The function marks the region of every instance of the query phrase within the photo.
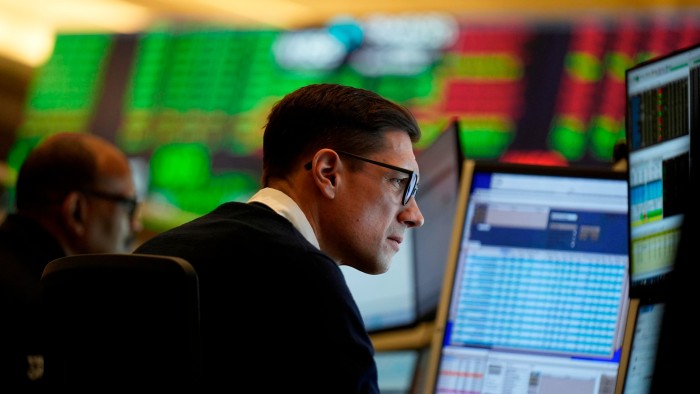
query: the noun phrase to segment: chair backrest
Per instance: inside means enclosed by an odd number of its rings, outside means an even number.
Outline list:
[[[47,349],[45,359],[45,378],[50,387],[63,390],[101,392],[106,390],[147,388],[162,391],[169,389],[198,389],[201,372],[201,349],[198,277],[192,266],[184,259],[168,256],[129,254],[85,254],[60,258],[49,263],[42,274],[43,297],[46,310],[46,329]]]

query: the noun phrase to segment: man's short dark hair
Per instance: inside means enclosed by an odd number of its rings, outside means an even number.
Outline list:
[[[271,177],[284,178],[293,168],[319,149],[326,148],[337,149],[363,155],[382,149],[384,132],[400,130],[407,133],[412,142],[417,142],[422,135],[416,120],[408,109],[369,90],[335,84],[313,84],[301,88],[289,94],[275,104],[269,114],[263,137],[263,167],[267,178]]]

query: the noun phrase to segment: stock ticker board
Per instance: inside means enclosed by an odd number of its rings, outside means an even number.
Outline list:
[[[321,27],[295,31],[265,30],[229,30],[206,27],[184,29],[170,28],[137,34],[58,34],[52,58],[36,71],[27,100],[24,119],[6,162],[17,169],[30,148],[43,136],[60,131],[94,132],[115,141],[137,164],[146,199],[154,196],[179,210],[195,216],[208,211],[224,201],[247,199],[259,186],[262,133],[267,112],[284,94],[309,83],[330,82],[366,88],[409,107],[424,131],[417,150],[427,147],[453,118],[459,118],[462,148],[469,158],[570,165],[610,166],[614,143],[625,139],[625,70],[642,61],[700,41],[700,14],[684,13],[649,16],[569,19],[565,21],[541,21],[515,18],[499,21],[461,20],[438,14],[369,17],[364,20],[339,19]],[[175,223],[155,224],[165,228]]]

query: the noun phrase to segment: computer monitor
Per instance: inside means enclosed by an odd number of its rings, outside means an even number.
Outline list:
[[[425,387],[426,392],[461,392],[498,394],[523,393],[611,393],[616,382],[629,300],[627,222],[627,182],[625,173],[601,168],[561,167],[485,162],[466,160],[463,169],[455,225],[435,327]]]
[[[659,365],[659,353],[664,351],[661,345],[663,322],[668,318],[678,319],[678,315],[666,317],[668,309],[677,310],[677,306],[669,306],[670,295],[678,291],[678,282],[672,284],[679,257],[681,235],[691,223],[686,223],[691,193],[691,165],[698,143],[696,135],[700,126],[700,44],[647,60],[626,70],[626,125],[628,152],[630,263],[630,293],[633,298],[629,324],[629,336],[622,351],[622,364],[625,370],[620,373],[615,393],[634,394],[648,394],[654,392],[665,392],[669,385],[653,390]],[[674,323],[672,336],[689,337],[688,331]],[[672,374],[679,377],[683,374],[677,368]],[[661,366],[663,372],[667,367]]]
[[[407,230],[399,252],[393,258],[390,269],[385,273],[378,275],[366,275],[348,266],[340,266],[360,311],[368,332],[375,333],[407,328],[433,319],[437,308],[448,251],[458,193],[459,176],[463,156],[460,144],[458,119],[453,119],[444,127],[439,136],[416,156],[420,172],[419,189],[416,196],[421,211],[426,219],[423,227]]]
[[[684,214],[687,208],[687,197],[690,193],[689,175],[692,161],[698,146],[697,130],[700,124],[700,44],[639,63],[626,71],[626,105],[627,109],[626,128],[628,155],[630,239],[630,264],[631,296],[643,300],[650,297],[656,298],[663,289],[667,276],[672,270]]]
[[[341,266],[341,270],[357,304],[368,332],[372,333],[413,326],[417,321],[416,296],[413,243],[414,237],[413,230],[409,229],[405,234],[400,250],[393,258],[389,270],[383,274],[375,275],[368,275],[348,266]]]
[[[418,315],[423,320],[430,320],[434,319],[439,301],[454,223],[454,218],[459,192],[460,173],[465,155],[461,145],[459,120],[455,118],[451,120],[440,135],[429,147],[418,153],[417,160],[420,170],[420,182],[417,200],[425,221],[422,227],[414,229],[414,241]]]

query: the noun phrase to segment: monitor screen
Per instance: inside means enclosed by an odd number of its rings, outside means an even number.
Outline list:
[[[378,382],[379,388],[382,394],[401,394],[411,392],[414,382],[422,351],[419,349],[397,349],[393,350],[376,351],[375,358],[378,374]]]
[[[687,207],[686,198],[690,191],[689,175],[694,147],[699,143],[694,136],[700,124],[700,44],[640,63],[626,71],[627,119],[626,125],[628,152],[630,243],[630,266],[631,296],[642,299],[657,296],[673,266],[682,220]]]
[[[466,159],[463,169],[455,229],[437,316],[426,382],[428,392],[511,393],[550,393],[571,392],[597,394],[614,390],[629,301],[628,295],[627,182],[625,173],[600,168],[560,167],[477,162]]]
[[[420,209],[426,219],[423,227],[408,230],[399,252],[393,259],[389,271],[379,275],[367,275],[347,266],[341,267],[362,315],[367,330],[371,333],[415,326],[419,323],[433,319],[438,302],[454,219],[462,157],[460,146],[458,121],[454,119],[447,125],[430,145],[418,152],[416,158],[420,170],[419,188],[416,197]]]
[[[655,391],[651,385],[661,381],[656,376],[659,370],[659,352],[663,353],[662,330],[668,309],[678,310],[677,305],[668,303],[677,291],[672,283],[677,266],[681,234],[689,223],[684,224],[691,209],[688,198],[691,192],[691,165],[698,142],[695,135],[700,124],[700,44],[668,53],[636,65],[626,71],[627,117],[626,127],[628,151],[630,262],[630,295],[638,305],[630,318],[633,329],[622,357],[626,366],[617,384],[616,392],[627,394],[648,394],[654,392],[665,392],[666,387]],[[674,323],[669,336],[684,336],[689,331]],[[671,375],[684,375],[677,368]],[[667,338],[668,343],[677,343]]]
[[[430,146],[419,153],[416,158],[420,169],[420,179],[419,190],[416,197],[421,211],[425,219],[424,225],[414,230],[414,237],[418,316],[424,320],[432,320],[435,315],[441,291],[444,274],[444,268],[447,262],[451,236],[454,224],[454,214],[456,209],[461,168],[464,157],[459,138],[459,120],[453,119]]]
[[[398,253],[393,257],[390,268],[387,272],[377,275],[368,275],[346,265],[340,266],[343,274],[357,304],[368,332],[372,333],[414,325],[417,319],[414,270],[413,242],[414,238],[413,230],[409,229],[405,234],[404,239]]]

